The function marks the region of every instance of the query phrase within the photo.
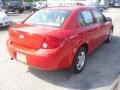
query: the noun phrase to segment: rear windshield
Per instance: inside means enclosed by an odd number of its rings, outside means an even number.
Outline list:
[[[38,24],[42,25],[57,26],[58,27],[62,25],[66,19],[68,15],[70,12],[69,10],[60,10],[54,9],[56,10],[50,9],[44,9],[42,10],[41,10],[37,12],[27,19],[24,23],[29,24]]]

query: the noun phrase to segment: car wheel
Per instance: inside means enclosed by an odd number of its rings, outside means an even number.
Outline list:
[[[19,14],[19,10],[17,9],[15,9],[15,14]]]
[[[86,53],[87,55],[86,50],[83,46],[82,48],[80,48],[76,54],[76,56],[74,58],[73,64],[71,68],[72,72],[77,73],[81,72],[83,69],[85,65],[86,57],[87,56]]]
[[[25,11],[23,10],[19,10],[19,13],[23,13]]]
[[[106,41],[108,43],[110,43],[112,41],[113,31],[114,30],[110,30],[108,37]]]

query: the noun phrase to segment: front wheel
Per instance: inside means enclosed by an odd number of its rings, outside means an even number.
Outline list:
[[[17,9],[15,9],[15,14],[19,14],[19,10]]]
[[[86,58],[87,54],[86,56],[87,52],[86,54],[86,49],[82,47],[82,49],[81,47],[74,58],[73,64],[71,70],[73,71],[71,72],[77,73],[81,72],[83,69],[85,65]]]
[[[110,30],[108,37],[106,40],[107,43],[110,43],[112,41],[113,31],[114,30]]]

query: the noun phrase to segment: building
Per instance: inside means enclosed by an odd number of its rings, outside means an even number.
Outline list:
[[[86,5],[90,3],[99,3],[105,5],[109,5],[111,3],[120,2],[120,0],[44,0],[48,2],[46,3],[51,3],[56,5],[60,4],[73,3],[82,3]]]
[[[48,5],[49,4],[60,5],[73,5],[77,3],[81,3],[86,5],[90,3],[98,3],[100,1],[98,0],[47,0]]]

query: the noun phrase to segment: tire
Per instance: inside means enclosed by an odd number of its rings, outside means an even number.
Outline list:
[[[71,71],[74,73],[80,73],[83,69],[85,65],[87,54],[87,52],[85,48],[83,47],[81,47],[76,54],[74,58],[73,65],[72,63]]]
[[[19,14],[19,10],[17,9],[15,9],[15,14]]]
[[[113,30],[111,29],[109,33],[108,38],[106,40],[107,43],[110,43],[112,40]]]
[[[24,11],[25,10],[19,10],[19,12],[21,15]]]

